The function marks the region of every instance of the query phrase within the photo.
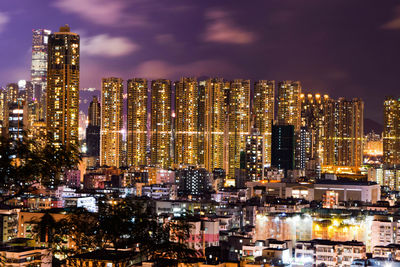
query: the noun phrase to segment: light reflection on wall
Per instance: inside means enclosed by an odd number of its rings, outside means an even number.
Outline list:
[[[318,216],[312,217],[307,214],[269,214],[257,214],[256,219],[256,233],[253,240],[264,240],[270,238],[274,238],[280,240],[291,240],[293,241],[317,239],[327,239],[335,241],[346,241],[357,240],[365,243],[368,251],[371,249],[371,234],[372,216],[352,218],[322,218]]]

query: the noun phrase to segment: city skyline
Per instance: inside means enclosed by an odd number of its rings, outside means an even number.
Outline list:
[[[231,1],[81,0],[2,0],[0,4],[0,53],[2,64],[0,71],[0,262],[7,265],[52,266],[138,266],[157,267],[256,266],[301,267],[400,266],[400,94],[396,83],[400,60],[398,50],[400,23],[400,3],[388,0],[378,6],[373,0],[335,1],[307,0],[285,1],[273,0]],[[22,53],[29,44],[29,56]]]
[[[345,1],[330,3],[315,2],[305,5],[299,3],[256,2],[251,6],[242,7],[239,1],[208,3],[187,2],[168,6],[162,4],[156,9],[152,7],[152,1],[129,3],[125,1],[115,1],[110,5],[96,5],[100,0],[82,1],[82,5],[89,7],[87,13],[67,6],[64,0],[57,0],[47,5],[36,5],[28,1],[1,1],[1,37],[7,40],[0,51],[8,51],[2,55],[9,67],[0,73],[1,86],[22,79],[29,80],[30,56],[27,52],[30,46],[32,29],[42,29],[57,30],[58,26],[67,23],[82,36],[82,59],[81,88],[94,87],[100,92],[101,77],[117,76],[126,80],[132,77],[140,77],[148,79],[161,78],[177,80],[182,76],[197,76],[224,77],[230,80],[237,78],[278,80],[299,80],[307,91],[329,95],[336,98],[340,97],[353,98],[361,95],[366,103],[366,117],[382,124],[384,95],[397,95],[396,73],[399,60],[395,52],[399,40],[396,7],[396,1],[384,1],[377,10],[373,1],[356,1],[349,4]],[[134,7],[141,14],[129,17],[128,12]],[[171,14],[179,14],[176,19],[167,20]],[[157,22],[150,22],[149,18],[157,15]],[[184,24],[193,24],[191,32]],[[222,27],[226,35],[217,34]],[[108,19],[97,19],[99,13]],[[246,17],[249,12],[256,15]]]

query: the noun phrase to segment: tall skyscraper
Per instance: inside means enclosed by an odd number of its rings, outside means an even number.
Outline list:
[[[384,163],[391,165],[396,164],[400,164],[400,99],[396,99],[392,97],[387,97],[384,102],[384,117],[383,140],[383,159]]]
[[[348,100],[341,98],[336,101],[332,100],[326,102],[324,109],[325,119],[324,126],[323,142],[322,165],[327,166],[333,166],[337,167],[342,166],[350,167],[356,172],[362,163],[363,143],[363,121],[364,105],[362,100],[358,99]]]
[[[166,169],[171,166],[173,156],[172,149],[172,114],[171,103],[172,99],[171,82],[170,80],[153,80],[151,86],[151,95],[152,99],[151,104],[151,163]]]
[[[7,93],[5,89],[0,87],[0,136],[2,136],[5,132],[6,114],[7,98]]]
[[[298,131],[300,129],[301,121],[301,104],[300,100],[301,90],[301,85],[299,81],[284,81],[278,83],[278,108],[277,121],[279,125],[295,125],[295,131]]]
[[[78,34],[70,32],[69,26],[65,24],[59,31],[49,35],[48,50],[47,108],[46,116],[48,136],[52,139],[55,145],[78,145],[79,105],[79,89],[80,61],[80,38]]]
[[[205,99],[204,112],[204,164],[206,169],[210,172],[216,169],[224,169],[224,136],[227,117],[227,102],[226,93],[230,87],[230,83],[220,78],[215,79],[208,79],[208,80],[199,82],[199,90],[204,90]]]
[[[123,80],[119,78],[111,77],[102,79],[102,88],[101,111],[101,136],[100,159],[100,164],[101,166],[105,165],[110,166],[120,167],[122,163],[122,134],[121,132],[123,128]]]
[[[87,155],[94,157],[99,157],[100,153],[100,141],[101,119],[101,106],[98,100],[97,96],[93,96],[93,100],[90,102],[88,110],[88,125],[86,129],[86,137]]]
[[[199,165],[199,143],[199,111],[199,94],[197,80],[194,78],[181,78],[180,81],[175,83],[175,111],[176,115],[175,120],[175,163],[179,164],[194,165]]]
[[[31,80],[34,86],[38,86],[40,90],[38,90],[38,95],[35,95],[35,98],[39,98],[38,100],[45,96],[47,83],[47,75],[48,53],[48,42],[51,31],[44,29],[36,29],[38,30],[33,30],[32,49],[31,75]]]
[[[51,31],[44,29],[38,29],[32,31],[33,35],[32,42],[32,51],[31,74],[31,78],[33,89],[33,98],[39,103],[38,118],[40,120],[44,120],[46,113],[46,103],[47,99],[46,95],[47,81],[48,57],[48,42]]]
[[[136,78],[128,80],[127,85],[127,127],[127,162],[128,166],[133,166],[146,165],[147,163],[147,114],[147,95],[148,87],[146,79]]]
[[[258,129],[260,133],[263,137],[264,151],[264,166],[270,167],[271,163],[271,142],[272,126],[274,118],[275,89],[275,81],[260,80],[260,81],[255,82],[254,89],[253,113],[254,119],[254,127]]]
[[[311,141],[311,148],[310,153],[307,157],[311,159],[318,159],[322,156],[320,154],[323,148],[322,138],[323,132],[323,127],[325,120],[325,114],[324,109],[326,105],[330,100],[329,95],[311,94],[300,94],[301,104],[301,127],[305,127],[305,130],[310,133]]]
[[[273,125],[272,130],[272,160],[271,165],[279,169],[290,170],[294,169],[294,162],[295,144],[294,133],[295,133],[293,125]]]
[[[97,126],[101,127],[101,106],[97,96],[93,96],[92,100],[89,105],[88,112],[88,125]]]
[[[250,80],[242,80],[239,79],[231,81],[230,88],[228,91],[228,145],[227,170],[227,175],[232,178],[235,172],[235,168],[240,168],[240,153],[245,150],[245,137],[250,133]]]

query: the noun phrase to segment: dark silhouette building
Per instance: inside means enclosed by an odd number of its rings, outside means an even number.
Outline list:
[[[294,153],[295,149],[294,142],[294,125],[273,125],[272,130],[272,167],[275,167],[279,169],[290,170],[294,170]]]
[[[88,126],[86,129],[86,136],[87,152],[87,156],[98,157],[99,157],[100,153],[100,128],[101,124],[100,109],[100,104],[96,96],[94,96],[89,106],[88,113]]]

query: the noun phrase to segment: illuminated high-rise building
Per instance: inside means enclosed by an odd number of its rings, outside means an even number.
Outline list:
[[[199,89],[204,90],[205,99],[204,112],[204,164],[206,169],[211,172],[215,169],[224,169],[224,147],[225,129],[227,118],[227,102],[226,93],[230,87],[230,83],[220,78],[209,79],[208,80],[199,82]]]
[[[309,128],[301,126],[299,131],[295,134],[295,143],[296,141],[295,150],[295,168],[298,169],[305,169],[307,165],[307,164],[311,158],[312,142],[312,133],[307,129]]]
[[[97,96],[93,96],[92,100],[89,105],[88,112],[88,125],[95,126],[101,126],[101,106]]]
[[[17,102],[19,97],[19,87],[17,83],[8,83],[6,87],[7,96],[6,98],[7,102]]]
[[[324,117],[323,142],[322,165],[326,167],[332,166],[337,167],[346,167],[351,168],[353,172],[357,172],[362,163],[363,147],[363,139],[364,133],[363,122],[364,104],[362,100],[359,99],[347,100],[340,97],[337,101],[331,100],[325,102],[324,111]]]
[[[97,96],[93,96],[93,98],[89,105],[88,112],[88,125],[86,129],[86,139],[87,153],[86,151],[87,156],[99,157],[100,153],[100,141],[101,119],[101,106],[98,100]]]
[[[264,140],[263,142],[264,146],[264,158],[265,162],[263,164],[268,167],[271,165],[271,142],[272,126],[274,118],[275,87],[275,81],[260,80],[260,81],[255,82],[254,89],[253,113],[254,119],[254,127],[258,129]]]
[[[171,103],[172,101],[171,80],[153,80],[151,84],[151,139],[151,163],[164,168],[170,167],[173,159],[172,138],[172,115]]]
[[[7,93],[5,89],[0,87],[0,136],[2,136],[5,131],[4,130],[5,124],[6,120],[5,122],[6,115],[5,115],[7,103]]]
[[[300,163],[300,158],[306,159],[306,161],[313,159],[318,160],[321,158],[321,154],[323,150],[323,146],[322,137],[324,133],[323,128],[325,120],[324,111],[325,105],[329,100],[329,95],[314,94],[300,94],[301,106],[301,131],[297,135],[298,143],[302,142],[306,146],[301,148],[300,147],[296,148],[296,152],[301,151],[302,156],[301,154],[296,155],[296,167],[297,169],[300,165],[304,167],[307,162]]]
[[[226,168],[228,177],[233,177],[236,169],[240,168],[240,153],[245,150],[246,138],[250,131],[250,80],[246,80],[236,79],[231,82],[230,87],[227,93],[228,101],[228,154],[226,160],[227,167]]]
[[[39,121],[40,103],[37,101],[30,102],[26,101],[27,105],[28,119],[27,129],[30,130],[34,123]]]
[[[245,162],[245,168],[247,172],[247,181],[258,181],[264,179],[264,173],[265,161],[264,157],[265,155],[264,136],[255,128],[253,128],[250,134],[246,136]]]
[[[146,79],[136,78],[128,80],[127,85],[127,127],[127,162],[128,166],[133,166],[146,165],[147,161],[147,148],[147,101],[148,87]]]
[[[46,114],[47,128],[47,134],[53,141],[55,145],[73,145],[78,146],[79,105],[80,50],[80,38],[78,34],[71,32],[69,26],[67,25],[60,28],[59,32],[55,32],[49,36],[48,49],[47,93],[47,110]]]
[[[101,135],[100,158],[100,166],[106,165],[109,166],[120,167],[122,163],[122,140],[123,118],[123,80],[119,78],[112,77],[108,78],[103,78],[102,81],[101,115]]]
[[[6,136],[14,140],[22,141],[26,132],[28,125],[28,107],[26,101],[22,100],[18,100],[14,102],[8,102],[6,110]]]
[[[44,29],[36,29],[38,30],[33,30],[32,47],[31,78],[32,83],[35,90],[34,98],[40,103],[41,111],[41,116],[44,116],[46,109],[46,95],[47,79],[48,57],[48,42],[51,31]]]
[[[295,125],[295,131],[298,131],[300,129],[301,121],[301,103],[300,99],[301,91],[301,83],[298,81],[284,81],[278,83],[278,106],[277,121],[279,125]]]
[[[396,164],[400,164],[400,99],[396,99],[392,97],[387,97],[384,102],[384,117],[383,140],[383,160],[385,164],[391,165]]]
[[[175,163],[189,165],[199,165],[199,149],[198,145],[199,139],[199,94],[197,80],[194,78],[182,78],[177,82],[175,84],[175,111],[176,115],[175,120]]]
[[[32,82],[24,80],[20,80],[19,82],[18,80],[18,98],[23,100],[27,102],[28,104],[34,102],[34,90]]]

